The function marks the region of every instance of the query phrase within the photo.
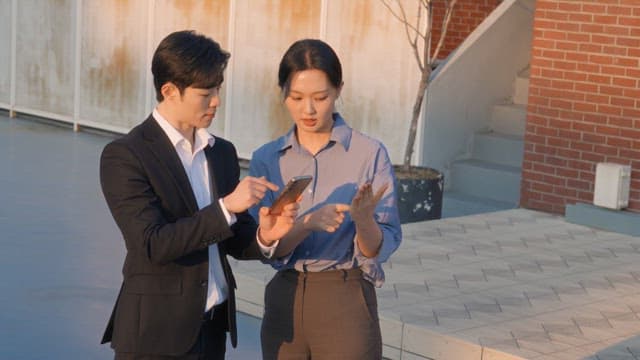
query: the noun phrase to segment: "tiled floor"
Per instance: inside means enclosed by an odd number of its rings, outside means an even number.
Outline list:
[[[515,209],[404,225],[404,243],[385,266],[387,281],[378,292],[380,313],[386,357],[397,359],[533,359],[537,360],[564,359],[612,360],[640,358],[640,256],[640,238],[597,230],[564,222],[564,218],[522,209]],[[97,183],[98,154],[109,138],[0,116],[0,265],[2,272],[0,289],[0,358],[33,359],[107,359],[112,355],[107,347],[97,344],[119,285],[123,251],[119,233],[109,216]],[[264,286],[274,272],[258,262],[235,262],[234,266],[239,283],[239,306],[244,313],[261,316]],[[240,350],[230,352],[228,359],[254,359],[259,357],[258,320],[244,316]]]

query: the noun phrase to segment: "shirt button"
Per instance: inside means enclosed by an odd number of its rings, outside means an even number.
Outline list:
[[[307,251],[305,253],[306,256],[310,255],[310,253],[311,252]]]
[[[202,280],[200,283],[201,287],[206,287],[207,285],[207,280]]]

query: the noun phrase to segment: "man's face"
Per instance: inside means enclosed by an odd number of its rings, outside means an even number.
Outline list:
[[[220,86],[213,88],[199,88],[189,87],[185,88],[181,96],[176,88],[176,96],[168,98],[175,121],[180,129],[196,128],[208,128],[211,124],[216,112],[217,107],[220,101],[219,96]]]

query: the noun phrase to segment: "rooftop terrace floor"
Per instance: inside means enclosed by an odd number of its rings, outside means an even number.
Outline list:
[[[640,358],[640,261],[640,238],[568,223],[561,217],[523,209],[515,209],[457,217],[448,212],[445,198],[444,220],[403,225],[404,243],[385,266],[387,281],[378,293],[385,356],[394,359],[572,359],[607,360]],[[98,344],[121,281],[120,270],[124,256],[123,242],[100,193],[98,181],[98,157],[110,136],[70,130],[30,120],[0,117],[0,309],[0,358],[12,359],[112,359],[109,347]],[[239,285],[239,309],[248,315],[261,316],[263,288],[274,272],[259,262],[233,262]],[[259,357],[258,319],[241,314],[240,349],[228,351],[228,359],[255,359]]]

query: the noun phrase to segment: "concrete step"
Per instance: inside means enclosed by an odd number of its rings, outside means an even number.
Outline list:
[[[521,169],[518,167],[506,165],[474,159],[467,159],[453,162],[451,168],[451,190],[460,193],[491,200],[515,204],[519,204],[521,173]]]
[[[489,131],[487,132],[479,132],[474,134],[473,140],[472,157],[479,160],[511,166],[520,167],[522,163],[523,156],[524,142],[522,136],[510,135]]]
[[[493,106],[490,122],[490,128],[495,132],[518,136],[524,136],[526,124],[526,118],[527,114],[525,105],[511,104],[498,104]]]
[[[449,218],[499,211],[510,209],[517,208],[517,204],[512,203],[492,200],[461,193],[452,190],[444,191],[443,198],[442,218]]]

